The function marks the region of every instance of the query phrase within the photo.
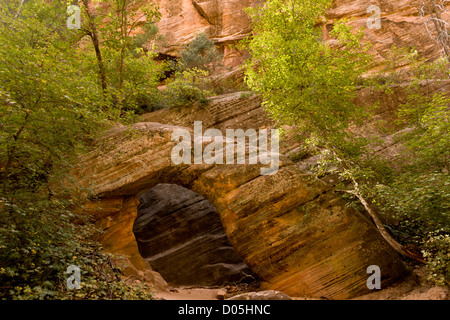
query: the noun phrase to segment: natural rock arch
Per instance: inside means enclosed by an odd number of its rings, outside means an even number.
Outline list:
[[[133,254],[137,251],[135,241],[130,235],[138,203],[135,196],[161,183],[178,184],[194,191],[208,199],[217,209],[229,240],[242,259],[261,278],[263,288],[278,290],[292,296],[324,297],[338,299],[350,298],[367,292],[367,266],[377,265],[381,268],[382,287],[390,284],[403,275],[403,265],[397,253],[386,243],[369,219],[359,212],[347,206],[340,196],[334,193],[330,185],[318,180],[311,180],[310,176],[299,170],[289,159],[280,154],[280,169],[276,175],[260,175],[260,165],[173,165],[170,157],[172,148],[178,143],[171,141],[172,132],[179,127],[147,122],[134,124],[132,128],[120,127],[110,131],[104,138],[98,141],[93,151],[84,156],[74,174],[82,185],[90,188],[94,194],[100,198],[100,206],[107,207],[111,199],[128,199],[129,206],[126,211],[117,204],[114,218],[108,224],[109,231],[116,230],[116,236],[126,233],[127,243],[115,247],[117,252]],[[113,245],[115,238],[108,234],[103,238],[105,244]],[[123,218],[127,214],[133,219]],[[99,211],[93,210],[98,215],[102,215]]]
[[[137,217],[133,225],[133,232],[141,255],[151,266],[156,271],[161,274],[168,283],[175,286],[197,285],[210,286],[222,286],[243,283],[255,283],[258,278],[241,259],[229,242],[227,236],[221,223],[219,214],[212,204],[206,199],[193,191],[175,184],[158,184],[153,188],[140,195],[139,200],[140,204],[137,209]]]

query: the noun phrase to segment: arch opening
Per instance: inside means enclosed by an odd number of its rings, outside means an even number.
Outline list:
[[[221,286],[229,284],[258,282],[257,277],[249,267],[243,262],[229,242],[218,213],[214,206],[205,198],[191,190],[175,184],[159,184],[138,196],[140,203],[137,209],[137,216],[133,225],[133,230],[140,255],[171,285],[188,285]]]

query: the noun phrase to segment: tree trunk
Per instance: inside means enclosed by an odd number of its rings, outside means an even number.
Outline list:
[[[100,48],[100,44],[98,32],[97,27],[95,21],[95,16],[92,15],[89,9],[89,0],[83,0],[84,8],[89,21],[89,28],[90,26],[89,35],[95,50],[99,71],[99,76],[104,97],[106,99],[107,91],[107,87],[106,70],[104,65]]]
[[[126,49],[128,42],[128,11],[127,13],[128,5],[128,0],[122,0],[120,11],[120,19],[121,23],[120,28],[122,41],[121,44],[121,48],[119,66],[119,95],[118,102],[119,116],[122,109],[124,98],[123,88],[124,86],[124,64]]]
[[[12,164],[14,156],[15,156],[16,147],[15,145],[11,146],[7,145],[7,161],[5,166],[1,175],[1,177],[3,181],[3,191],[6,192],[8,180],[8,172]],[[10,137],[15,141],[13,142],[17,142],[26,125],[28,124],[28,119],[31,113],[27,112],[26,113],[23,123],[17,132],[17,133]],[[40,99],[40,95],[38,99],[36,102],[36,105]]]
[[[384,227],[379,217],[363,196],[361,196],[357,190],[356,192],[350,191],[345,191],[352,194],[356,196],[363,205],[371,217],[375,224],[378,230],[383,237],[389,244],[392,248],[402,255],[406,257],[410,258],[421,263],[426,263],[426,262],[421,255],[406,248],[396,241],[388,232]]]

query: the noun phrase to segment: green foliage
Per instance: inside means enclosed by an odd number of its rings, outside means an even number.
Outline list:
[[[411,81],[407,90],[408,92],[407,102],[400,107],[399,112],[399,120],[407,124],[412,127],[412,131],[404,137],[409,150],[408,156],[412,156],[414,160],[411,164],[424,168],[441,171],[442,170],[450,171],[450,112],[449,108],[450,102],[450,98],[445,88],[441,85],[441,81],[447,79],[450,74],[448,61],[445,59],[440,59],[432,63],[419,62],[416,57],[412,62],[413,72]],[[438,89],[431,94],[426,90],[428,86],[433,86]]]
[[[253,96],[254,94],[254,93],[250,91],[251,92],[243,92],[240,94],[240,98],[243,99],[249,98]]]
[[[438,285],[445,285],[450,283],[450,236],[448,233],[444,234],[438,234],[439,231],[429,235],[429,239],[425,241],[423,248],[423,252],[424,256],[427,260],[428,264],[427,264],[429,271],[428,279],[432,281]]]
[[[328,43],[321,40],[320,30],[314,27],[331,3],[331,1],[270,0],[265,2],[264,7],[248,9],[254,25],[254,37],[247,41],[252,58],[246,63],[246,81],[251,90],[262,95],[265,107],[269,114],[278,124],[295,126],[300,134],[319,144],[333,145],[343,149],[349,141],[346,130],[351,122],[361,120],[361,109],[355,107],[351,101],[356,95],[357,84],[360,76],[368,65],[368,57],[364,54],[367,49],[360,44],[361,33],[353,34],[344,21],[335,25],[333,33],[340,43],[340,48],[332,48]]]
[[[329,42],[322,41],[317,24],[332,1],[268,0],[262,6],[248,10],[254,25],[254,36],[246,40],[252,57],[246,64],[246,81],[250,89],[262,96],[264,105],[270,116],[280,126],[287,125],[294,128],[304,143],[303,148],[310,153],[320,153],[320,160],[315,168],[316,176],[334,174],[341,179],[337,187],[367,199],[385,215],[394,221],[393,230],[403,243],[418,245],[425,254],[431,274],[430,278],[441,284],[449,279],[448,238],[450,227],[449,215],[450,191],[450,136],[450,99],[442,81],[448,79],[450,69],[446,60],[442,59],[430,64],[420,61],[414,49],[394,48],[390,56],[397,57],[386,69],[389,73],[380,84],[375,81],[363,81],[361,77],[370,64],[367,47],[361,44],[361,32],[352,31],[344,21],[335,25],[332,35],[337,41]],[[352,102],[361,86],[371,85],[388,93],[392,83],[409,80],[407,102],[399,108],[398,118],[410,130],[401,136],[401,143],[405,148],[399,152],[395,170],[384,160],[374,155],[373,148],[381,139],[377,136],[362,138],[357,129],[370,114],[373,106],[356,107]],[[411,65],[411,71],[400,71],[404,65]],[[294,161],[303,156],[293,154]],[[433,84],[434,90],[425,90]]]
[[[306,150],[302,148],[302,149],[296,152],[294,152],[289,155],[289,159],[294,162],[298,162],[305,158],[309,155],[307,150]]]
[[[67,29],[65,22],[67,5],[66,1],[35,0],[26,2],[12,0],[0,6],[0,18],[2,25],[0,32],[0,124],[0,295],[2,299],[74,299],[89,298],[98,299],[141,298],[148,297],[148,289],[134,287],[117,278],[118,270],[107,267],[111,257],[101,252],[98,244],[88,240],[94,231],[88,220],[73,215],[71,208],[81,200],[74,197],[80,190],[70,190],[62,186],[69,179],[67,173],[76,159],[76,155],[83,151],[99,130],[110,125],[105,119],[101,88],[98,84],[98,73],[87,66],[89,59],[80,59],[79,51],[73,44],[76,39],[76,32]],[[72,264],[79,265],[82,270],[82,288],[78,291],[68,291],[65,284],[67,267]]]
[[[136,105],[139,107],[135,111],[136,114],[140,115],[147,112],[152,112],[164,108],[169,107],[168,100],[165,96],[158,88],[153,88],[140,93],[136,97]]]
[[[205,33],[200,33],[181,53],[181,61],[182,69],[192,69],[207,70],[213,72],[220,62],[222,56],[217,50],[213,42],[207,37]]]
[[[51,199],[35,193],[27,194],[23,191],[11,202],[2,197],[0,240],[0,284],[0,295],[2,299],[37,299],[41,300],[56,299],[151,299],[151,294],[148,287],[131,285],[123,281],[120,269],[116,266],[112,255],[104,253],[98,243],[88,240],[96,230],[85,220],[86,224],[74,223],[75,216],[70,210],[74,200],[58,200],[55,196]],[[78,265],[81,270],[81,288],[69,290],[66,285],[67,274],[66,270],[69,265]]]
[[[133,111],[143,106],[141,102],[142,97],[152,92],[156,89],[157,81],[161,75],[162,68],[164,68],[164,64],[158,65],[154,60],[154,55],[149,53],[143,53],[143,50],[139,50],[143,55],[136,59],[133,55],[127,55],[124,61],[124,70],[123,79],[120,79],[119,75],[115,71],[116,67],[113,63],[107,66],[109,83],[110,84],[109,91],[113,98],[113,104],[117,106],[121,103],[121,110],[125,111],[129,110]],[[120,95],[120,91],[122,91],[123,100],[120,102],[118,98]],[[111,61],[116,60],[111,57]],[[119,83],[123,80],[123,85]]]
[[[415,171],[413,172],[406,172],[396,177],[393,182],[388,185],[378,185],[378,192],[382,196],[384,205],[384,211],[396,220],[400,222],[400,230],[403,230],[416,239],[420,241],[428,237],[428,234],[441,229],[446,232],[450,232],[450,178],[447,174],[432,172],[428,173],[424,172]]]
[[[165,98],[167,99],[167,103],[169,107],[180,107],[188,105],[194,102],[199,102],[201,106],[205,106],[208,102],[208,97],[213,95],[213,92],[209,89],[211,86],[207,71],[197,69],[190,69],[177,73],[174,79],[167,84],[167,89],[164,93]]]
[[[361,83],[361,76],[369,65],[370,57],[365,53],[369,48],[361,43],[362,31],[352,31],[345,20],[335,24],[332,34],[336,41],[328,42],[322,40],[320,28],[316,26],[332,1],[269,0],[261,7],[247,9],[254,23],[254,36],[246,41],[252,58],[247,60],[245,72],[247,85],[255,92],[262,96],[265,109],[278,126],[291,126],[304,143],[303,147],[311,153],[321,154],[321,162],[317,174],[332,170],[339,174],[343,180],[355,180],[357,175],[367,178],[368,173],[361,171],[362,166],[357,166],[365,160],[364,153],[370,141],[354,134],[348,129],[352,126],[360,124],[370,113],[370,108],[361,108],[354,105],[353,101]]]
[[[421,247],[428,262],[430,273],[430,279],[441,285],[450,280],[450,264],[448,253],[448,237],[450,233],[450,111],[450,98],[444,86],[449,74],[448,61],[444,59],[439,59],[431,63],[420,61],[416,50],[409,50],[408,60],[411,70],[402,74],[410,80],[407,90],[407,100],[398,110],[398,121],[410,129],[401,136],[400,142],[405,146],[405,150],[399,155],[397,161],[402,164],[401,169],[389,180],[377,186],[379,201],[384,204],[383,209],[384,213],[394,218],[398,224],[397,229],[403,236],[404,242],[413,243]],[[430,90],[431,86],[438,89]]]
[[[137,34],[131,39],[131,43],[130,47],[131,51],[139,52],[139,50],[143,48],[148,43],[156,38],[157,38],[158,29],[156,25],[153,23],[145,23],[145,24],[141,26],[141,32]]]
[[[165,90],[161,91],[155,88],[154,90],[149,90],[139,96],[138,100],[140,107],[135,111],[139,114],[153,111],[164,108],[177,108],[191,105],[198,102],[204,108],[209,102],[208,97],[215,95],[215,92],[210,88],[213,88],[207,71],[195,69],[188,69],[186,70],[176,72],[174,78],[167,80],[167,87]]]
[[[63,34],[67,29],[63,23],[55,25],[55,21],[64,22],[65,3],[55,1],[53,6],[46,6],[43,1],[33,1],[22,6],[20,17],[16,18],[9,7],[2,8],[1,17],[6,26],[1,29],[0,34],[2,45],[0,49],[0,114],[2,121],[0,156],[2,183],[2,189],[5,194],[12,195],[19,189],[37,190],[41,183],[45,183],[50,171],[57,166],[65,165],[70,158],[81,146],[80,142],[87,142],[92,138],[96,128],[101,128],[101,116],[97,99],[101,92],[97,86],[95,73],[84,69],[69,41],[71,34]]]
[[[103,0],[96,2],[93,9],[83,5],[83,14],[84,27],[80,32],[85,45],[81,46],[82,54],[91,61],[89,65],[98,73],[100,78],[104,77],[105,81],[104,98],[106,104],[115,108],[110,108],[109,113],[119,118],[127,111],[132,111],[144,106],[139,104],[141,99],[148,92],[154,90],[163,73],[167,68],[167,64],[155,61],[156,52],[144,50],[143,45],[156,38],[157,28],[155,24],[160,18],[158,7],[152,2],[141,0]],[[96,43],[93,38],[94,34],[99,39]],[[146,24],[139,23],[145,17]],[[97,47],[99,53],[92,49]],[[91,46],[86,42],[93,42]]]

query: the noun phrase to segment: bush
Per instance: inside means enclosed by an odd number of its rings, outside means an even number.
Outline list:
[[[398,121],[411,129],[399,137],[399,142],[404,146],[404,150],[398,154],[396,161],[400,168],[388,179],[378,185],[378,195],[384,214],[394,219],[396,232],[402,242],[420,247],[427,261],[430,277],[436,284],[441,285],[449,279],[449,257],[448,244],[450,233],[450,178],[449,174],[450,140],[449,134],[450,98],[446,90],[439,90],[433,91],[423,87],[424,82],[436,83],[448,77],[448,61],[439,59],[431,63],[420,62],[417,54],[413,49],[408,57],[413,68],[410,72],[410,83],[406,89],[408,94],[406,102],[398,108]]]
[[[28,194],[22,191],[16,195],[15,204],[5,198],[1,198],[0,233],[0,298],[12,300],[34,299],[44,300],[55,299],[152,299],[149,288],[145,286],[136,286],[122,281],[120,268],[116,267],[114,261],[118,257],[102,252],[101,246],[96,242],[89,240],[96,230],[88,221],[84,221],[74,215],[68,208],[74,204],[73,200],[54,198],[50,200],[46,197],[35,194]],[[81,268],[81,288],[69,290],[66,285],[67,276],[66,271],[69,265],[75,265]]]
[[[450,178],[448,174],[438,173],[431,173],[413,176],[409,173],[405,173],[395,178],[395,182],[388,186],[379,186],[380,195],[384,198],[384,209],[386,214],[390,212],[391,217],[400,222],[403,229],[413,236],[425,235],[427,237],[428,233],[443,228],[450,233]]]
[[[139,115],[148,112],[152,112],[163,108],[168,107],[167,100],[162,92],[156,88],[153,89],[146,92],[143,92],[136,96],[135,101],[137,107],[134,112]]]
[[[214,92],[209,89],[211,87],[211,83],[208,77],[208,72],[194,68],[177,73],[174,79],[167,85],[167,89],[164,93],[168,107],[180,107],[188,105],[194,102],[199,102],[201,106],[206,106],[208,102],[208,97],[214,95]]]
[[[422,251],[424,256],[427,261],[428,270],[429,272],[428,279],[439,285],[450,285],[450,234],[441,234],[433,233],[435,234],[430,234],[429,239],[425,243]]]
[[[182,67],[184,70],[189,69],[194,69],[214,71],[219,64],[220,60],[222,59],[222,55],[218,52],[213,42],[204,34],[204,33],[200,33],[181,53],[181,57]]]

